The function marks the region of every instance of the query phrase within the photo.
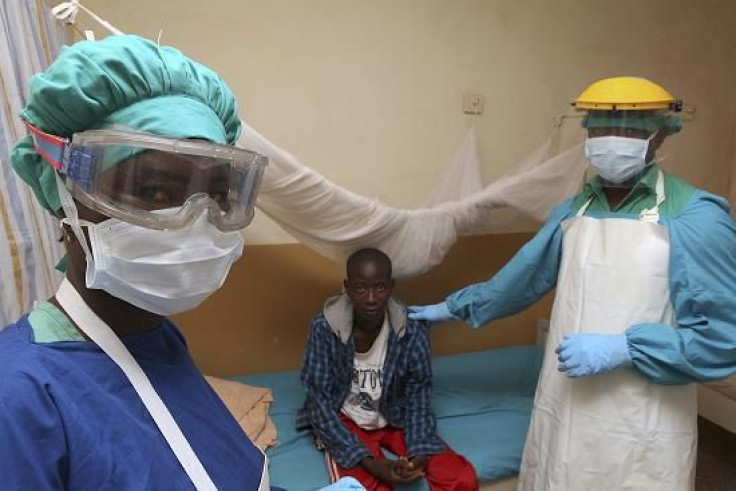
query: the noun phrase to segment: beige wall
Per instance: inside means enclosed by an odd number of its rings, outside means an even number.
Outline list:
[[[568,102],[593,80],[613,75],[641,75],[657,81],[698,109],[695,120],[663,149],[671,156],[664,165],[698,186],[736,198],[736,186],[728,168],[735,162],[734,141],[736,60],[736,2],[725,0],[450,0],[235,0],[203,2],[192,0],[86,0],[84,4],[124,31],[156,39],[162,29],[161,43],[174,45],[222,74],[238,96],[246,122],[346,189],[398,206],[419,205],[441,177],[470,122],[460,109],[462,92],[471,91],[485,95],[486,113],[477,121],[483,175],[488,181],[508,171],[515,161],[539,145],[552,127],[553,118],[568,110]],[[181,317],[196,359],[207,372],[227,374],[298,366],[307,324],[327,294],[339,289],[341,266],[323,259],[298,244],[250,247],[222,291],[199,310]],[[487,277],[523,243],[523,236],[465,238],[438,269],[399,288],[408,301],[433,302],[469,280]],[[519,334],[507,326],[479,331],[443,328],[434,334],[436,352],[458,351],[532,340],[535,319],[546,314],[544,305],[519,321]],[[250,243],[285,243],[291,239],[260,221],[245,232]]]
[[[162,39],[223,74],[241,101],[243,117],[267,136],[348,189],[397,205],[412,206],[422,201],[444,171],[469,122],[460,110],[462,92],[472,90],[485,95],[487,112],[479,121],[479,142],[486,179],[497,177],[544,139],[554,117],[567,110],[568,104],[589,82],[601,77],[628,73],[652,78],[697,107],[697,120],[671,143],[669,166],[679,169],[684,177],[723,195],[728,191],[718,169],[730,162],[736,101],[732,87],[736,76],[735,2],[728,0],[453,0],[226,0],[203,2],[192,0],[87,0],[85,4],[126,32]]]

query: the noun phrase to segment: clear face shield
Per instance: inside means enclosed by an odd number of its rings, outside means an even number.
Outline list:
[[[268,159],[248,150],[198,140],[176,139],[145,134],[106,130],[93,130],[75,134],[70,141],[44,133],[29,125],[37,149],[41,155],[66,177],[66,185],[73,197],[86,206],[102,214],[136,225],[151,229],[179,229],[187,226],[204,212],[214,226],[225,232],[242,229],[251,222],[258,190]]]
[[[583,116],[582,125],[586,132],[585,154],[591,165],[597,172],[606,187],[632,188],[651,164],[655,162],[656,151],[666,135],[673,131],[680,121],[665,110],[590,110]]]

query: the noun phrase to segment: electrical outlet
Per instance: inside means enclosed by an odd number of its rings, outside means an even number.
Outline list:
[[[463,95],[463,112],[466,114],[479,115],[483,113],[483,95],[478,94],[467,93]]]

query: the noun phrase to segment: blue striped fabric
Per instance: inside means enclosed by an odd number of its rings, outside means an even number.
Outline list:
[[[0,281],[0,328],[15,321],[32,307],[34,301],[48,298],[55,290],[61,278],[53,269],[63,254],[56,222],[38,205],[32,191],[13,173],[9,159],[9,151],[13,144],[27,133],[18,115],[25,105],[29,78],[45,67],[57,53],[65,39],[64,27],[56,21],[41,0],[22,0],[0,3],[0,102],[0,164]]]

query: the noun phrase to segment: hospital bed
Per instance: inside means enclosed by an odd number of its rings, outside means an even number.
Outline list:
[[[514,489],[529,420],[543,352],[535,346],[522,346],[440,357],[433,359],[434,393],[433,405],[437,419],[439,435],[455,450],[470,460],[478,473],[483,490],[503,491]],[[279,445],[269,450],[271,483],[292,491],[315,490],[329,484],[323,453],[315,449],[310,432],[296,432],[295,417],[305,398],[297,371],[268,374],[236,377],[232,379],[248,384],[272,389],[275,401],[271,409],[271,416],[278,430]],[[427,490],[426,482],[421,482],[399,488],[408,491]]]

